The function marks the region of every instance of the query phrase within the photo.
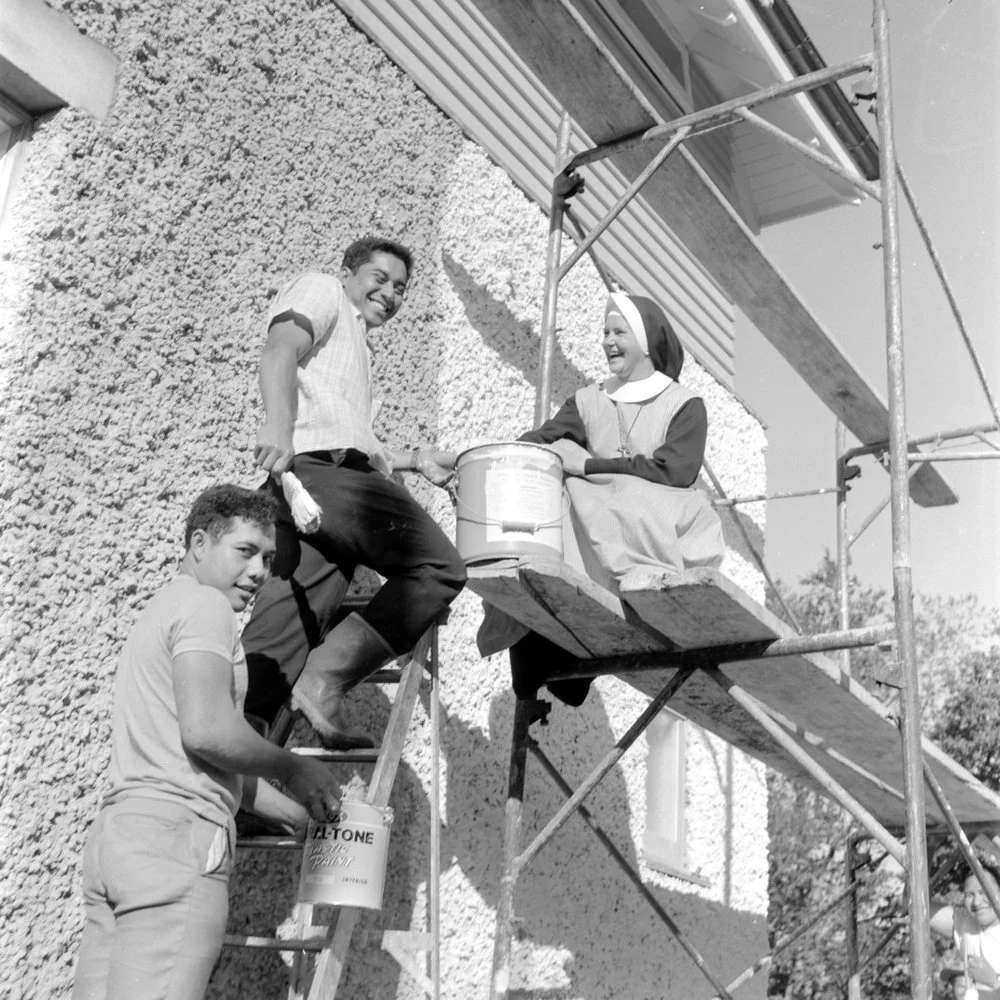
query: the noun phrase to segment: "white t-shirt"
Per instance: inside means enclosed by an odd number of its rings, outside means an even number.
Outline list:
[[[954,907],[953,922],[955,943],[962,955],[964,965],[969,955],[982,956],[999,975],[1000,973],[1000,922],[983,929],[972,914],[962,906]],[[968,982],[978,991],[978,1000],[1000,1000],[1000,989],[992,990],[981,984],[975,983],[970,974]]]
[[[225,828],[230,824],[242,797],[242,776],[217,769],[206,762],[191,757],[183,748],[173,685],[173,659],[183,653],[210,653],[224,658],[233,664],[231,692],[234,707],[242,715],[247,688],[247,668],[236,617],[227,599],[219,590],[198,583],[192,576],[180,575],[155,594],[139,617],[121,653],[115,684],[110,784],[105,804],[136,796],[182,803],[200,816]]]

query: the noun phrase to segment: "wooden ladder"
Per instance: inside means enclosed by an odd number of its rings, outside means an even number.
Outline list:
[[[293,748],[293,752],[310,755],[332,763],[375,764],[364,801],[376,807],[387,807],[399,767],[425,666],[430,678],[430,707],[432,738],[432,770],[430,844],[430,871],[428,897],[428,931],[384,931],[382,946],[418,982],[428,997],[439,1000],[440,989],[439,932],[439,755],[438,627],[436,623],[425,633],[401,669],[382,669],[370,679],[377,682],[398,682],[382,744],[377,750],[328,751],[314,748]],[[294,937],[288,938],[226,935],[225,946],[293,952],[287,1000],[334,1000],[360,911],[353,907],[337,907],[328,927],[313,927],[313,904],[296,902],[293,909]],[[237,841],[238,849],[303,850],[302,842],[290,837],[247,837]],[[429,975],[418,957],[421,952],[429,955]]]

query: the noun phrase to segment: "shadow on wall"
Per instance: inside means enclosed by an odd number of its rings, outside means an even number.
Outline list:
[[[535,385],[538,380],[538,332],[541,323],[521,320],[483,284],[478,283],[459,261],[446,251],[442,255],[443,268],[462,304],[470,325],[479,333],[484,343],[497,353],[502,363],[521,372],[528,384]],[[553,358],[553,400],[560,403],[589,381],[588,377],[566,357],[557,338]],[[526,349],[526,341],[531,341],[531,350]],[[531,357],[533,364],[526,363],[525,357]]]
[[[443,744],[447,755],[448,799],[450,806],[442,843],[442,869],[456,863],[490,911],[496,908],[502,871],[508,755],[515,703],[514,693],[508,689],[494,696],[490,704],[488,733],[453,714],[443,716]],[[608,901],[608,893],[591,898],[593,886],[582,886],[571,874],[596,861],[600,847],[581,826],[579,819],[572,819],[534,861],[516,886],[515,906],[518,920],[515,932],[518,942],[530,941],[532,947],[555,947],[573,956],[585,955],[600,932],[599,912]],[[581,709],[572,710],[556,705],[549,727],[532,726],[532,733],[572,785],[580,782],[595,755],[593,748],[609,744],[614,738],[601,697],[595,689]],[[629,832],[629,803],[621,772],[613,769],[587,802],[605,821],[607,831],[633,865],[637,861]],[[564,799],[529,753],[524,803],[521,850],[530,842]],[[585,972],[573,982],[574,990],[581,996],[597,995]],[[507,657],[503,654],[489,660],[492,668],[507,671]],[[493,768],[483,768],[484,761],[494,761]]]
[[[633,1000],[703,991],[708,987],[649,907],[578,816],[573,816],[537,856],[516,884],[512,997],[584,997],[627,996]],[[447,761],[449,811],[442,844],[442,869],[457,864],[488,908],[495,909],[501,882],[508,755],[515,700],[509,689],[495,696],[490,704],[488,734],[451,713],[443,718],[443,740]],[[583,708],[572,710],[556,704],[547,727],[532,726],[532,734],[572,788],[578,786],[615,739],[600,691],[594,688]],[[696,941],[709,963],[734,965],[741,959],[723,950],[724,942],[745,939],[746,917],[694,896],[650,886],[658,901]],[[639,860],[631,829],[628,793],[622,773],[616,767],[591,794],[586,803],[597,822],[632,867],[638,870]],[[524,849],[565,800],[529,753],[520,849]],[[491,668],[507,670],[506,656],[491,659]],[[672,980],[678,992],[665,991],[665,981]],[[443,902],[445,931],[449,920],[446,898]]]

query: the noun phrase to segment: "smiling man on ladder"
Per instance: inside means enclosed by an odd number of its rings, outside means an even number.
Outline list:
[[[409,249],[390,240],[367,238],[352,243],[345,252],[339,276],[312,272],[295,278],[280,292],[270,310],[259,376],[266,418],[256,434],[255,462],[271,475],[265,487],[281,500],[273,575],[257,600],[244,637],[251,679],[246,711],[271,727],[272,738],[282,741],[290,721],[282,706],[305,715],[326,747],[340,749],[373,745],[367,736],[347,732],[343,711],[343,695],[390,659],[408,652],[463,588],[466,573],[460,556],[435,522],[390,475],[395,470],[415,470],[437,485],[445,483],[455,462],[451,454],[419,448],[395,453],[382,445],[372,426],[380,405],[372,397],[368,334],[392,319],[401,306],[413,265]],[[292,471],[322,510],[319,530],[308,534],[297,531],[277,480],[283,472]],[[333,627],[334,619],[358,564],[373,569],[387,580],[361,613],[352,613]]]

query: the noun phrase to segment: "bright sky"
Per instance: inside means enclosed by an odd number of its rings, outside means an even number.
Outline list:
[[[996,273],[1000,257],[1000,6],[993,0],[888,0],[898,156],[935,243],[995,398],[1000,399],[1000,282]],[[887,399],[881,253],[871,246],[882,238],[878,203],[869,200],[764,230],[761,242],[783,273],[849,357]],[[915,436],[992,421],[991,411],[904,200],[900,198],[908,429]],[[937,467],[961,500],[955,507],[924,509],[911,504],[911,551],[914,587],[919,593],[975,594],[988,603],[1000,607],[1000,461],[938,463]],[[768,425],[770,492],[834,486],[834,418],[763,337],[741,317],[736,388]],[[830,496],[773,501],[768,504],[767,562],[772,574],[791,583],[817,565],[826,547],[835,552],[835,500]],[[835,65],[872,50],[870,0],[792,0],[792,5],[828,65]],[[852,570],[865,582],[891,588],[892,560],[889,512],[887,508],[852,548]],[[888,491],[890,478],[869,459],[861,459],[862,476],[851,491],[849,507],[852,532]]]

